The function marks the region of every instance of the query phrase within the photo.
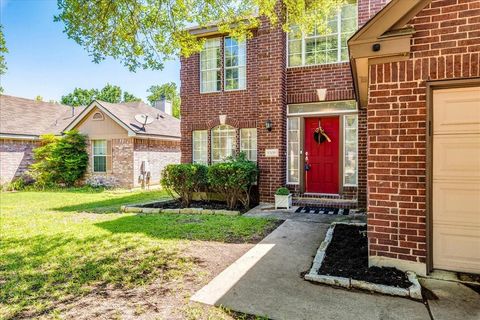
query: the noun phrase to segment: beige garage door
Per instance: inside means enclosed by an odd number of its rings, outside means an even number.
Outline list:
[[[433,217],[433,268],[474,273],[480,273],[480,87],[471,87],[439,90],[435,90],[433,94],[433,191],[432,211]]]

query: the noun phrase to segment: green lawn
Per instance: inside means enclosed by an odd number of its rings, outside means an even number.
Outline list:
[[[249,242],[263,236],[275,223],[269,220],[240,217],[187,215],[139,215],[118,213],[120,205],[151,201],[167,197],[165,193],[158,191],[141,192],[73,190],[69,191],[0,193],[0,319],[20,317],[36,317],[55,313],[57,304],[76,299],[100,286],[108,285],[126,289],[149,284],[153,281],[180,279],[195,266],[195,261],[182,253],[182,246],[190,240],[198,240],[232,242]]]

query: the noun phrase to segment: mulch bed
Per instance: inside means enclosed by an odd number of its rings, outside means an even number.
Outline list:
[[[335,227],[332,239],[326,251],[326,254],[321,267],[318,273],[322,275],[326,275],[343,277],[375,283],[403,288],[407,288],[412,285],[405,273],[395,268],[385,267],[368,267],[368,240],[366,234],[366,226],[357,226],[353,225],[337,224]]]
[[[209,210],[230,210],[239,211],[242,213],[247,211],[247,209],[241,206],[236,206],[238,208],[232,209],[227,206],[225,202],[215,201],[192,201],[188,207],[188,208],[201,208]],[[141,207],[148,208],[152,208],[173,209],[182,209],[187,207],[183,206],[181,202],[177,200],[172,201],[164,202],[157,202],[144,205]]]

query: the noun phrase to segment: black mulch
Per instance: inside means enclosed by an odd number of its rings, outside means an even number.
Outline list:
[[[335,227],[332,239],[327,249],[326,254],[318,274],[345,277],[380,284],[404,288],[408,288],[412,285],[405,273],[395,268],[387,267],[368,267],[368,242],[366,234],[366,226],[360,226],[337,224]]]
[[[243,213],[247,210],[243,206],[238,206],[234,209],[228,207],[225,202],[215,201],[192,201],[188,207],[189,208],[201,208],[209,210],[233,210],[237,210]],[[141,207],[150,208],[174,209],[179,209],[186,208],[179,200],[173,200],[175,201],[161,202],[156,202],[144,205]]]

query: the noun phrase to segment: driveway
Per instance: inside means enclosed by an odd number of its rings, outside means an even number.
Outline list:
[[[249,314],[262,315],[272,319],[317,319],[366,320],[381,319],[385,320],[404,319],[431,319],[428,311],[423,303],[401,298],[345,290],[311,283],[303,280],[302,273],[309,269],[317,249],[328,227],[327,223],[297,220],[287,220],[283,224],[194,295],[191,300],[211,305],[221,306]]]

